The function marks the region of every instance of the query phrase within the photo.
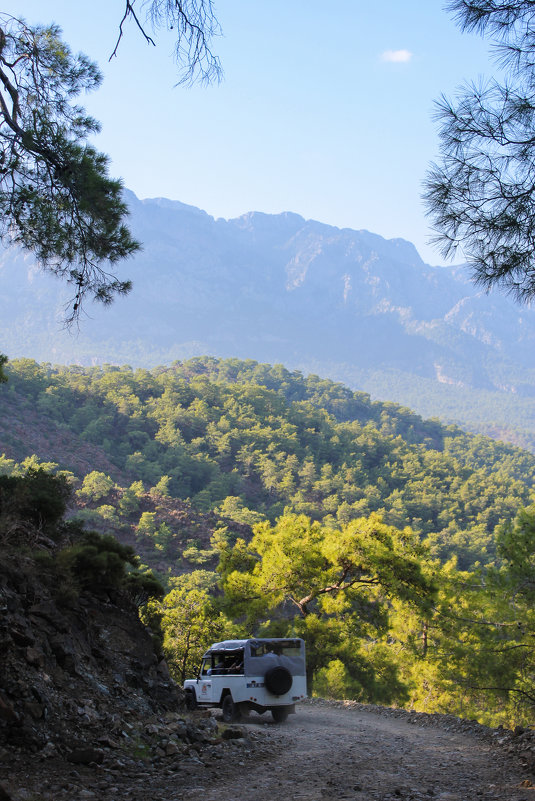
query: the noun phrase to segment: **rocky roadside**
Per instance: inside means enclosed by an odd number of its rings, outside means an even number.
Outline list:
[[[93,801],[118,801],[125,798],[134,801],[170,801],[174,798],[195,797],[196,788],[216,782],[227,776],[238,775],[251,760],[254,764],[275,758],[285,739],[283,734],[253,730],[240,726],[227,726],[217,721],[212,715],[201,713],[186,714],[168,713],[143,720],[128,714],[109,734],[96,738],[93,745],[85,748],[74,748],[64,757],[52,754],[46,748],[34,755],[17,748],[6,746],[0,750],[0,801],[70,801],[78,798]]]

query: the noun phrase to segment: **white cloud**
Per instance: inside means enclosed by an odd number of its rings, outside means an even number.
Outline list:
[[[386,62],[399,63],[405,63],[409,62],[412,58],[413,54],[409,51],[405,49],[401,49],[399,50],[388,50],[383,52],[381,56],[381,60]]]

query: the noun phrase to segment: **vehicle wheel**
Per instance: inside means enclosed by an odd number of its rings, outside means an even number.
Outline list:
[[[275,723],[282,723],[286,721],[289,713],[288,707],[276,707],[271,709],[273,719]]]
[[[188,689],[186,692],[185,698],[186,708],[189,710],[195,710],[197,707],[197,702],[194,690]]]
[[[288,669],[282,666],[276,666],[269,669],[264,676],[264,682],[265,686],[270,693],[278,696],[283,695],[289,691],[292,685],[292,676]]]
[[[222,705],[222,712],[223,720],[228,723],[236,722],[240,716],[239,709],[234,702],[230,693],[224,697]]]

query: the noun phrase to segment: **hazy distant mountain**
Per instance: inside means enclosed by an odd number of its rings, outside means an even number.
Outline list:
[[[144,243],[143,252],[121,267],[121,275],[133,279],[134,291],[107,310],[92,306],[77,336],[63,331],[58,321],[69,295],[61,283],[38,272],[32,259],[13,249],[0,252],[0,349],[11,357],[24,356],[47,362],[93,364],[112,362],[149,366],[203,353],[278,362],[338,379],[383,398],[402,402],[427,415],[440,415],[485,428],[510,426],[535,431],[535,310],[520,307],[502,295],[477,292],[463,267],[432,267],[423,263],[412,243],[399,239],[387,240],[369,232],[335,228],[287,212],[276,216],[253,212],[232,220],[215,219],[199,209],[164,199],[140,200],[127,191],[134,234]]]

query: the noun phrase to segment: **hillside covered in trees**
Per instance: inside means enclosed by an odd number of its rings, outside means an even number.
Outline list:
[[[498,522],[511,519],[520,505],[528,503],[534,473],[535,457],[519,449],[427,420],[396,404],[372,402],[367,395],[326,380],[250,361],[201,358],[148,371],[114,367],[94,368],[40,366],[29,360],[14,360],[9,366],[9,383],[1,388],[4,404],[16,399],[16,407],[39,412],[41,426],[51,425],[75,435],[82,447],[100,446],[107,459],[103,471],[120,483],[141,480],[148,489],[163,480],[166,495],[189,500],[200,511],[218,510],[226,516],[247,523],[276,519],[286,508],[332,525],[377,512],[391,525],[409,525],[422,537],[431,536],[442,557],[455,551],[466,568],[492,550],[492,533]],[[27,456],[7,418],[0,445],[8,457],[20,460]],[[81,479],[91,470],[77,465],[71,452],[71,459],[55,459]],[[49,451],[36,456],[50,460]]]
[[[0,426],[0,471],[10,476],[41,466],[65,477],[76,501],[71,511],[100,533],[111,533],[141,553],[142,569],[154,568],[168,593],[145,608],[145,618],[158,632],[177,679],[191,671],[207,641],[224,636],[300,633],[308,643],[310,692],[480,717],[487,722],[527,721],[535,698],[529,640],[533,631],[530,572],[535,550],[535,516],[530,508],[535,457],[519,449],[417,415],[395,404],[372,402],[367,395],[326,380],[251,361],[200,358],[150,370],[112,367],[54,367],[20,359],[8,364],[8,383],[0,387],[4,412]]]

